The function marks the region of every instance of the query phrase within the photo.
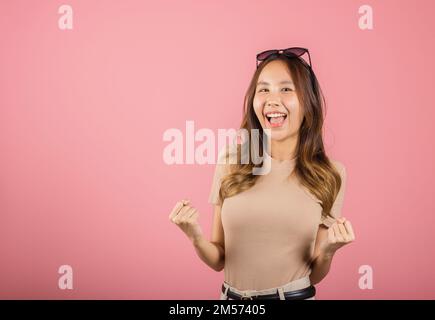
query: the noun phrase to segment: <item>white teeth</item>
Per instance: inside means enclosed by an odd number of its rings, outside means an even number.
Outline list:
[[[274,117],[281,117],[286,115],[282,113],[269,113],[271,114],[266,114],[266,116],[271,118]]]

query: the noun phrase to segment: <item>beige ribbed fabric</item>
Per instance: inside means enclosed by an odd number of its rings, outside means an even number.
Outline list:
[[[255,185],[251,188],[234,196],[224,199],[223,203],[219,203],[219,192],[221,180],[228,172],[229,166],[225,164],[217,164],[215,170],[212,186],[209,196],[209,203],[222,205],[221,216],[225,237],[225,263],[224,270],[226,283],[240,290],[264,290],[282,285],[309,275],[311,271],[310,266],[319,224],[323,224],[328,227],[335,221],[331,218],[323,219],[321,213],[321,202],[304,187],[298,181],[295,177],[288,178],[294,167],[296,158],[282,161],[271,158],[271,169],[268,174],[260,176]],[[342,186],[332,208],[331,215],[337,218],[341,216],[341,212],[346,184],[346,171],[343,164],[335,160],[331,160],[342,177]]]

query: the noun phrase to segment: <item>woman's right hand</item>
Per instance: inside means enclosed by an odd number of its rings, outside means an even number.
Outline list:
[[[189,205],[190,201],[188,200],[184,200],[177,202],[175,206],[169,215],[169,219],[181,229],[192,242],[200,239],[203,235],[202,229],[198,222],[199,213],[196,209]]]

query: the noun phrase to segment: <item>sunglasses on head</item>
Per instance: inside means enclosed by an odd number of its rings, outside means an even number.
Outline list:
[[[310,55],[308,49],[299,47],[290,47],[292,48],[282,49],[276,49],[264,51],[258,54],[257,53],[256,60],[257,60],[256,65],[257,69],[259,65],[259,62],[263,61],[273,56],[277,56],[282,55],[286,56],[290,58],[298,58],[307,53],[309,60],[309,65],[311,69],[311,66],[312,68]]]

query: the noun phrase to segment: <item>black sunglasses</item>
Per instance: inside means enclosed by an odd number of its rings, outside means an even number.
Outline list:
[[[257,69],[259,65],[258,61],[259,62],[263,61],[265,60],[272,56],[277,56],[281,54],[288,57],[293,58],[298,58],[305,54],[306,52],[308,55],[310,68],[312,67],[310,55],[308,49],[299,47],[290,47],[292,48],[283,49],[279,49],[281,50],[276,49],[264,51],[258,54],[257,53],[256,60],[257,60],[256,65]]]

